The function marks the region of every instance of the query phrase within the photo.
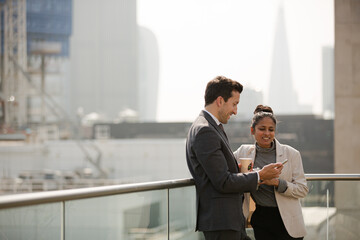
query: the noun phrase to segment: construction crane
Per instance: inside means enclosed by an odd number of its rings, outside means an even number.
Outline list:
[[[29,88],[37,92],[42,98],[42,105],[46,104],[49,110],[56,116],[64,121],[68,122],[73,129],[77,130],[81,127],[72,121],[64,109],[53,99],[51,95],[47,94],[44,87],[36,86],[32,80],[30,75],[27,70],[27,47],[26,0],[0,0],[0,14],[3,14],[3,23],[0,16],[0,26],[3,26],[3,37],[0,32],[0,91],[0,126],[1,134],[8,133],[8,131],[15,130],[27,125],[28,121],[28,114],[27,101],[29,94]],[[94,143],[90,142],[85,143],[76,136],[75,141],[85,156],[86,160],[90,162],[99,172],[99,178],[106,178],[108,175],[107,171],[101,167],[102,152]],[[42,82],[44,82],[44,76],[45,72],[44,65],[44,54],[42,54]],[[96,152],[96,156],[91,155],[88,148]],[[42,118],[42,124],[44,124],[44,118]],[[42,113],[44,116],[44,109]]]
[[[1,61],[1,71],[0,94],[2,102],[2,116],[1,116],[4,129],[16,129],[26,124],[27,122],[27,82],[23,75],[15,68],[14,61],[16,61],[26,72],[27,66],[27,50],[26,27],[26,0],[6,0],[1,3],[1,11],[3,15],[3,35],[0,39],[3,39],[2,43],[3,49]]]

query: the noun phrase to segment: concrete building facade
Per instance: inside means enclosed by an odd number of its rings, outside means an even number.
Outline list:
[[[360,130],[360,39],[360,1],[354,0],[335,0],[335,63],[334,67],[335,71],[335,123],[334,127],[335,139],[335,172],[340,173],[351,173],[360,171],[360,160],[359,162],[360,151],[358,137]]]
[[[335,108],[334,131],[334,161],[335,173],[360,173],[360,160],[359,162],[360,151],[358,137],[360,130],[360,30],[360,1],[356,0],[335,0],[335,62],[334,66],[335,74]],[[337,210],[337,217],[332,219],[333,229],[335,236],[341,236],[341,239],[358,239],[358,231],[360,211],[360,187],[357,182],[349,183],[338,181],[335,184],[335,203]],[[348,224],[350,220],[352,224]]]

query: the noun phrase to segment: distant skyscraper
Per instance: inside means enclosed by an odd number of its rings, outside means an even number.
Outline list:
[[[324,117],[329,118],[334,118],[334,49],[331,47],[323,47],[322,52],[322,57],[323,57],[322,61],[323,65],[323,82],[322,87],[323,91],[323,113]]]
[[[144,27],[139,26],[139,69],[138,67],[139,73],[138,72],[139,82],[139,120],[145,122],[152,122],[156,121],[157,107],[158,99],[159,77],[159,49],[157,40],[154,34],[148,29]]]
[[[115,1],[111,0],[97,1],[77,0],[73,2],[73,34],[71,40],[70,70],[71,74],[70,86],[70,114],[73,115],[79,107],[83,107],[85,115],[91,112],[96,112],[105,116],[109,119],[115,119],[119,113],[127,109],[139,111],[137,66],[138,68],[138,28],[136,20],[136,1],[130,0],[125,0]]]
[[[296,92],[294,91],[292,83],[291,71],[289,55],[288,44],[286,33],[284,15],[282,6],[279,10],[277,22],[277,27],[275,35],[271,75],[268,98],[269,105],[272,107],[277,114],[293,114],[298,113],[298,97]]]
[[[249,121],[251,120],[253,116],[253,112],[256,106],[260,104],[264,104],[263,99],[263,93],[254,89],[250,88],[247,88],[245,85],[243,92],[242,92],[240,97],[240,101],[238,105],[238,112],[234,119],[237,119],[234,121]]]

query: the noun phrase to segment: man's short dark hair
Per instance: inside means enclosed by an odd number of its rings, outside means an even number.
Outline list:
[[[208,82],[205,92],[205,106],[206,106],[212,103],[220,96],[227,102],[227,101],[231,96],[232,98],[232,93],[234,90],[240,93],[243,91],[243,87],[240,83],[229,78],[227,78],[223,76],[218,76]]]

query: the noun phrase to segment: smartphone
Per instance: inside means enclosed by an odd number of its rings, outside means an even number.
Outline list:
[[[282,163],[282,165],[286,164],[288,161],[288,159],[285,159]]]
[[[283,165],[287,163],[288,161],[288,159],[286,159],[280,163],[282,163],[282,165]],[[278,168],[277,166],[276,168]]]

